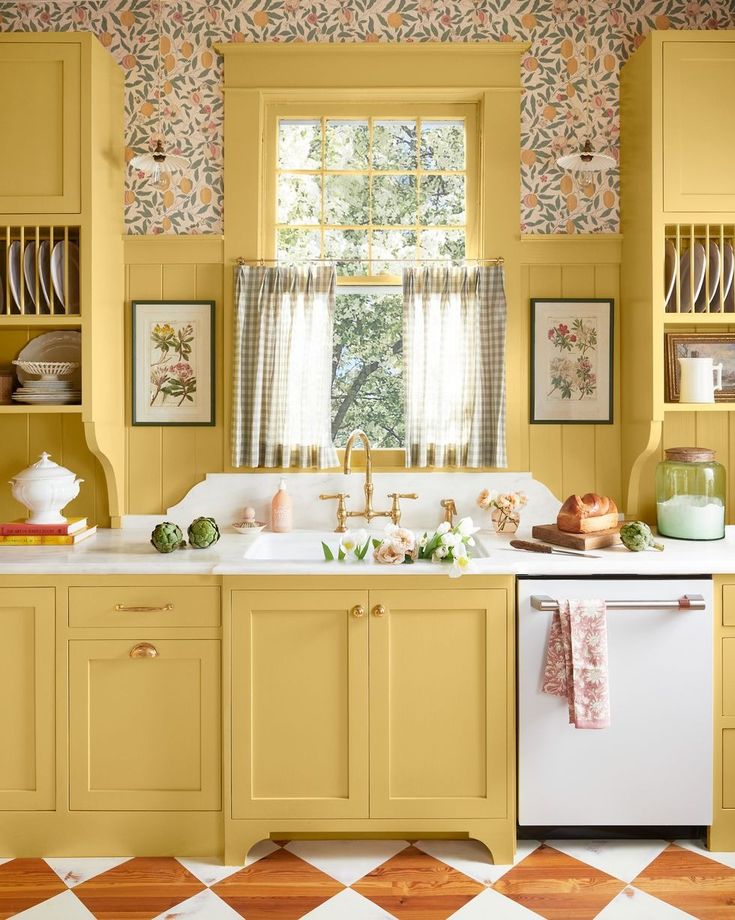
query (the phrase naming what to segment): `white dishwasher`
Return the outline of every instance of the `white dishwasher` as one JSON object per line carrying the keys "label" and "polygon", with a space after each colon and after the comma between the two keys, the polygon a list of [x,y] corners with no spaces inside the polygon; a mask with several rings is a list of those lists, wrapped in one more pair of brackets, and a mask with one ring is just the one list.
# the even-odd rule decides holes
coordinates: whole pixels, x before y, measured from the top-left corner
{"label": "white dishwasher", "polygon": [[[712,657],[712,580],[689,577],[685,579],[520,579],[518,585],[518,644],[519,822],[520,826],[709,825],[712,818]],[[600,730],[581,730],[568,724],[567,699],[540,692],[550,622],[558,599],[600,597],[608,602],[607,612],[611,727]]]}

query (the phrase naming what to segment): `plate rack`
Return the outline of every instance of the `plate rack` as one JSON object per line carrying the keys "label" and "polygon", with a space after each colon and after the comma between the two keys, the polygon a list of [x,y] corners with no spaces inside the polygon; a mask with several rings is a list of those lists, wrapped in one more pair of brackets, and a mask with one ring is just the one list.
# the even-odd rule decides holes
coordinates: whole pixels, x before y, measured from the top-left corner
{"label": "plate rack", "polygon": [[80,315],[80,228],[75,226],[23,225],[19,226],[0,226],[0,318],[15,316],[46,318],[51,317],[76,316]]}
{"label": "plate rack", "polygon": [[[735,224],[715,224],[693,225],[673,224],[665,227],[664,255],[663,302],[667,322],[675,321],[684,315],[691,319],[695,314],[700,316],[730,314],[735,313]],[[720,319],[735,322],[735,315],[730,320]]]}

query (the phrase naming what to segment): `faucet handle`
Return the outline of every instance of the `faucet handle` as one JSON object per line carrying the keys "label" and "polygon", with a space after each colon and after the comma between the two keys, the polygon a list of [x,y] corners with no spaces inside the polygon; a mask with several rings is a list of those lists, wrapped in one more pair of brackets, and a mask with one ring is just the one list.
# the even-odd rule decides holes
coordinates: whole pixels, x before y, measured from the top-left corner
{"label": "faucet handle", "polygon": [[418,499],[418,495],[415,493],[389,493],[388,497],[392,499],[392,505],[390,513],[390,517],[393,524],[397,526],[400,522],[401,516],[400,499]]}
{"label": "faucet handle", "polygon": [[333,494],[320,494],[320,500],[338,499],[337,512],[337,517],[338,525],[334,531],[338,533],[344,533],[346,530],[347,509],[345,500],[351,495],[341,492]]}
{"label": "faucet handle", "polygon": [[450,498],[440,500],[441,507],[445,509],[444,517],[444,521],[449,523],[451,526],[453,523],[453,518],[458,512],[456,506],[455,499]]}

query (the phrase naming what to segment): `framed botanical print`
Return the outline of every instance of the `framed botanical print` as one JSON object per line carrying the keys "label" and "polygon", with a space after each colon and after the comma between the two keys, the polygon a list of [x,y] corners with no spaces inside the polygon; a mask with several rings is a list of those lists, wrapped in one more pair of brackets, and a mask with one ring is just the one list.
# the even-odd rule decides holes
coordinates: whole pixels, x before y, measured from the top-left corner
{"label": "framed botanical print", "polygon": [[610,299],[537,298],[531,300],[531,389],[530,422],[540,424],[611,424],[613,420],[613,391],[614,301]]}
{"label": "framed botanical print", "polygon": [[133,301],[132,309],[132,424],[155,426],[211,426],[215,424],[215,382],[214,378],[215,318],[215,305],[213,301]]}

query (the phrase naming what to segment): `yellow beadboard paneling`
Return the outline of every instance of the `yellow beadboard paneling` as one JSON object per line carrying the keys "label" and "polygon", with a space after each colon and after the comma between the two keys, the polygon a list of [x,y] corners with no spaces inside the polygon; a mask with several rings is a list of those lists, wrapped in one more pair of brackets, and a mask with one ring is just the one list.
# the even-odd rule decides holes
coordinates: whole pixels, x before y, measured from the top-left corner
{"label": "yellow beadboard paneling", "polygon": [[[128,354],[127,388],[128,412],[127,446],[128,454],[128,514],[161,513],[181,499],[191,487],[208,473],[223,470],[223,383],[222,374],[224,346],[221,244],[216,249],[208,239],[176,240],[168,239],[165,247],[154,239],[126,241],[127,279],[126,304],[126,334]],[[214,300],[216,313],[216,427],[165,427],[132,426],[130,399],[131,301],[143,299],[188,300]],[[160,254],[161,261],[152,262],[148,251]],[[211,261],[218,253],[220,261]]]}

